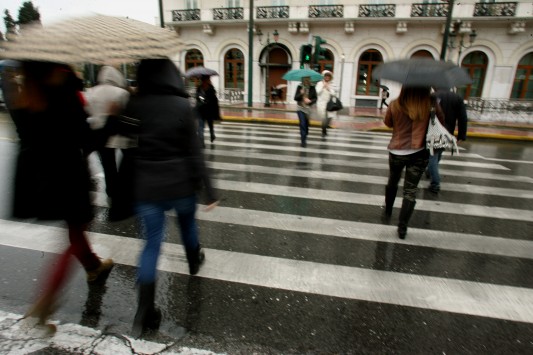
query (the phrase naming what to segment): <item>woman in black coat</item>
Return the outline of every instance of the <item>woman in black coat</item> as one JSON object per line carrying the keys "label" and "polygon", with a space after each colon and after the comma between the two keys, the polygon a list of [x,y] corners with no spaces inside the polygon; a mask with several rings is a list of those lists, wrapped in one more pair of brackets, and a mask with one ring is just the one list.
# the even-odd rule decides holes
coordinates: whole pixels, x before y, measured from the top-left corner
{"label": "woman in black coat", "polygon": [[133,193],[135,211],[143,227],[143,233],[146,243],[140,257],[137,280],[139,288],[139,302],[133,325],[133,335],[138,338],[146,329],[159,327],[160,313],[155,307],[154,301],[155,295],[156,268],[164,233],[166,211],[173,210],[176,214],[189,266],[191,276],[197,273],[205,256],[200,246],[195,216],[198,187],[203,184],[207,194],[209,209],[216,205],[216,198],[208,177],[196,129],[195,118],[180,74],[173,62],[167,59],[152,59],[141,61],[137,72],[138,92],[132,97],[122,115],[138,123],[138,147],[126,153],[132,161]]}
{"label": "woman in black coat", "polygon": [[205,146],[204,139],[204,130],[205,124],[207,121],[210,133],[210,141],[213,142],[216,138],[214,130],[214,121],[221,120],[219,104],[215,89],[212,84],[209,76],[202,76],[200,85],[197,87],[196,94],[196,110],[199,117],[199,121],[198,134],[203,147]]}
{"label": "woman in black coat", "polygon": [[19,149],[15,174],[13,214],[15,218],[35,218],[45,220],[63,220],[67,223],[70,245],[60,257],[48,274],[44,293],[26,315],[38,318],[43,326],[55,307],[57,291],[66,280],[72,254],[78,259],[86,271],[88,282],[96,281],[105,271],[109,271],[113,265],[112,259],[101,261],[92,251],[85,234],[85,230],[93,215],[90,197],[91,184],[85,151],[92,145],[95,134],[89,129],[79,90],[80,82],[70,67],[61,64],[40,62],[24,62],[22,66],[24,82],[20,93],[16,94],[8,108],[16,126],[19,139]]}

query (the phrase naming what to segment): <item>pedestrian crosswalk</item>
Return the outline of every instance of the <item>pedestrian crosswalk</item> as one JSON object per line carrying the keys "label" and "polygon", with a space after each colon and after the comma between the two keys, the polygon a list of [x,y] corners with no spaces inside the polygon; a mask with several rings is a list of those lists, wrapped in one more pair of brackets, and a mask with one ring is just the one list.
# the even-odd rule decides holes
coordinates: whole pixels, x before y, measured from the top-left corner
{"label": "pedestrian crosswalk", "polygon": [[[259,344],[279,353],[466,353],[506,352],[525,353],[533,350],[533,240],[531,231],[533,224],[533,178],[525,173],[532,161],[489,156],[463,148],[458,156],[445,155],[441,163],[442,191],[438,196],[425,191],[428,180],[421,181],[416,208],[405,240],[397,239],[396,225],[401,198],[397,199],[391,223],[382,220],[383,193],[388,174],[387,133],[330,130],[326,140],[321,139],[319,130],[312,128],[307,147],[300,148],[297,127],[225,122],[216,126],[217,140],[203,151],[214,183],[221,197],[220,206],[209,212],[198,211],[200,233],[207,259],[198,276],[205,286],[195,330],[219,340],[229,338],[231,343]],[[61,246],[52,236],[58,233],[56,227],[0,220],[0,245],[55,253]],[[113,257],[119,264],[134,267],[142,244],[135,232],[111,233],[103,218],[97,218],[91,234],[92,242],[99,254]],[[167,237],[158,268],[170,278],[187,274],[186,260],[177,234],[174,229]],[[101,214],[106,214],[107,202],[101,187],[93,193]],[[103,180],[95,167],[96,177]]]}

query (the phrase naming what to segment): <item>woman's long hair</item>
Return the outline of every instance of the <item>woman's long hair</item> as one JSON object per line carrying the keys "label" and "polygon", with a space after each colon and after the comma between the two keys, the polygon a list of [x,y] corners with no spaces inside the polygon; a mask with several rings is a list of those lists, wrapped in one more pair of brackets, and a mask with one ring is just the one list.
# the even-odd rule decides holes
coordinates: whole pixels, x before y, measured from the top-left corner
{"label": "woman's long hair", "polygon": [[430,109],[434,99],[431,94],[431,87],[403,87],[398,98],[395,103],[401,111],[414,121],[425,119],[429,117]]}

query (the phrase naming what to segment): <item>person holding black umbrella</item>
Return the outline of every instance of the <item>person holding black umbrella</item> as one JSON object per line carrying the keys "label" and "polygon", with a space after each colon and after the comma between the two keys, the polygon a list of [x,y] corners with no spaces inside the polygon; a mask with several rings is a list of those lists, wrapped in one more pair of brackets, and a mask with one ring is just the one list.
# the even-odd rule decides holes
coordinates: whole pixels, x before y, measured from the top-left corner
{"label": "person holding black umbrella", "polygon": [[404,239],[407,233],[407,227],[416,204],[416,196],[420,179],[428,164],[429,153],[425,146],[425,137],[430,117],[430,110],[435,109],[440,123],[444,122],[444,115],[435,98],[431,93],[431,87],[408,87],[404,86],[396,100],[392,101],[387,110],[384,120],[385,125],[392,128],[392,136],[388,146],[389,154],[389,176],[385,191],[385,217],[390,218],[403,170],[405,169],[402,206],[400,212],[397,232],[400,239]]}
{"label": "person holding black umbrella", "polygon": [[196,91],[196,106],[195,108],[199,118],[198,133],[203,147],[205,147],[204,136],[204,130],[205,124],[207,121],[210,133],[210,140],[212,144],[216,138],[214,127],[214,121],[219,121],[221,120],[219,103],[215,89],[211,82],[210,76],[206,75],[201,75],[201,82]]}

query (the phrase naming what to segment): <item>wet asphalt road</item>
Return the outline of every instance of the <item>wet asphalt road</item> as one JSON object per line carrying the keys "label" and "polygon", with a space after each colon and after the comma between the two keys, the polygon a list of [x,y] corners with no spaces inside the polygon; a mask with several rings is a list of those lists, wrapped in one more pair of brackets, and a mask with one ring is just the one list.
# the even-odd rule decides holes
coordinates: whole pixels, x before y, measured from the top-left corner
{"label": "wet asphalt road", "polygon": [[[198,214],[202,244],[206,248],[207,262],[197,278],[188,276],[184,257],[172,215],[168,217],[168,233],[160,267],[156,300],[164,315],[160,331],[149,335],[144,353],[185,351],[183,347],[193,348],[192,353],[265,354],[336,354],[391,353],[396,354],[533,353],[533,213],[533,143],[476,140],[465,141],[460,156],[444,156],[441,166],[442,192],[437,196],[423,189],[429,183],[423,179],[416,210],[405,242],[396,238],[395,229],[401,199],[397,199],[391,224],[381,221],[382,195],[387,176],[387,134],[332,130],[325,142],[314,128],[306,148],[300,148],[297,127],[227,123],[217,126],[217,140],[204,151],[215,183],[223,200],[214,212]],[[12,171],[17,141],[7,118],[0,121],[0,267],[1,271],[0,312],[0,352],[97,353],[142,352],[127,339],[136,307],[135,276],[137,253],[141,246],[135,220],[109,224],[101,168],[92,156],[97,217],[90,228],[93,244],[100,255],[113,257],[117,262],[106,283],[89,287],[78,265],[64,293],[62,306],[53,316],[63,337],[25,338],[10,314],[21,316],[31,303],[43,274],[65,242],[61,224],[11,220],[9,213]],[[91,328],[100,331],[91,339],[74,346]]]}

